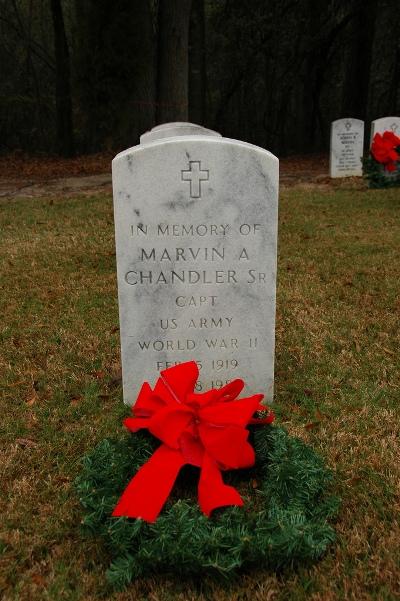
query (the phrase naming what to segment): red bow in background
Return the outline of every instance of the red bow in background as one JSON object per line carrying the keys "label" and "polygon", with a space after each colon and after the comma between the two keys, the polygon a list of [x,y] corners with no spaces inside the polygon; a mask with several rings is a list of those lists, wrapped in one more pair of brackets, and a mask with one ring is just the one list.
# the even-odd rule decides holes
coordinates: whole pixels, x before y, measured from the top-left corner
{"label": "red bow in background", "polygon": [[201,468],[198,489],[199,506],[208,517],[215,508],[230,505],[242,506],[243,502],[236,488],[224,484],[220,471],[252,467],[255,462],[254,450],[248,441],[249,431],[245,428],[249,424],[269,424],[275,419],[271,412],[264,418],[256,419],[252,417],[256,411],[266,411],[266,406],[259,404],[264,395],[257,394],[250,397],[236,400],[245,384],[238,378],[220,389],[213,389],[201,394],[193,392],[199,374],[197,365],[194,361],[181,364],[163,371],[153,390],[146,381],[143,385],[133,409],[134,417],[123,420],[128,429],[134,432],[144,428],[162,441],[161,445],[135,475],[126,488],[114,510],[112,515],[143,519],[148,522],[155,521],[168,497],[180,470],[187,463]]}
{"label": "red bow in background", "polygon": [[380,133],[375,134],[371,147],[371,153],[377,162],[384,164],[385,169],[390,172],[397,170],[397,162],[400,161],[400,138],[391,131],[384,131],[383,135],[379,134]]}

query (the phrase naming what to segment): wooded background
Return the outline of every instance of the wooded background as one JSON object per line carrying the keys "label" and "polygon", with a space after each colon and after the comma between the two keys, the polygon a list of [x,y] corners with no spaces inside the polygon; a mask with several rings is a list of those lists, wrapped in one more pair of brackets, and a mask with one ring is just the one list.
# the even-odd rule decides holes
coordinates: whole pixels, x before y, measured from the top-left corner
{"label": "wooded background", "polygon": [[330,121],[342,117],[354,117],[366,120],[366,139],[370,121],[377,117],[400,114],[400,0],[153,0],[0,0],[0,150],[6,153],[17,149],[33,153],[58,153],[64,156],[110,149],[118,150],[136,144],[141,133],[158,123],[189,120],[217,130],[224,135],[260,145],[280,155],[328,150]]}

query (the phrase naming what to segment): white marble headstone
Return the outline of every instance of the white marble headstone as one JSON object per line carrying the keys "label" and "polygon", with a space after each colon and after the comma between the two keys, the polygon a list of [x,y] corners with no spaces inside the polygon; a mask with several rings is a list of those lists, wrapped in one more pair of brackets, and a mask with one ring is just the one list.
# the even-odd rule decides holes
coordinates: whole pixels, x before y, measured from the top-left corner
{"label": "white marble headstone", "polygon": [[372,144],[373,138],[376,133],[382,134],[386,131],[392,131],[396,135],[400,137],[400,117],[392,116],[394,117],[385,117],[377,119],[371,122],[370,146]]}
{"label": "white marble headstone", "polygon": [[140,145],[118,154],[113,161],[113,184],[124,402],[133,404],[143,381],[155,382],[160,371],[181,362],[197,360],[200,370],[198,392],[220,387],[239,376],[247,383],[243,394],[264,393],[270,402],[273,392],[278,194],[278,159],[266,150],[243,142],[224,138],[217,133],[192,124],[179,123],[160,126],[142,136]]}
{"label": "white marble headstone", "polygon": [[334,120],[331,125],[330,160],[330,178],[340,178],[352,176],[362,176],[362,163],[364,136],[364,121],[352,118]]}

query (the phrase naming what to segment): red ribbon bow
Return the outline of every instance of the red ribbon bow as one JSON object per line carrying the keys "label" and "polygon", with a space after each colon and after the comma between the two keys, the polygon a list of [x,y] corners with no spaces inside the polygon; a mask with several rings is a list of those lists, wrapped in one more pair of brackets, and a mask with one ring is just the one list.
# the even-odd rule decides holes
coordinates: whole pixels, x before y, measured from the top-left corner
{"label": "red ribbon bow", "polygon": [[400,161],[400,138],[391,131],[384,131],[382,135],[379,133],[375,134],[371,147],[371,153],[377,162],[384,164],[386,170],[393,173],[397,168],[397,162]]}
{"label": "red ribbon bow", "polygon": [[240,379],[234,380],[219,390],[213,389],[201,394],[193,393],[199,372],[195,361],[181,364],[163,371],[153,390],[146,381],[142,387],[133,410],[135,417],[125,419],[124,423],[133,433],[143,428],[147,429],[163,443],[139,470],[127,486],[114,510],[112,515],[143,519],[148,522],[155,521],[168,497],[180,470],[187,463],[201,468],[198,489],[199,506],[208,517],[215,508],[230,505],[242,506],[243,502],[236,488],[224,484],[220,470],[245,468],[253,466],[255,462],[254,450],[248,441],[249,431],[245,428],[249,423],[266,424],[274,421],[274,415],[270,412],[267,417],[258,419],[251,418],[256,411],[265,411],[266,407],[260,404],[263,394],[257,394],[247,398],[236,400],[245,383]]}

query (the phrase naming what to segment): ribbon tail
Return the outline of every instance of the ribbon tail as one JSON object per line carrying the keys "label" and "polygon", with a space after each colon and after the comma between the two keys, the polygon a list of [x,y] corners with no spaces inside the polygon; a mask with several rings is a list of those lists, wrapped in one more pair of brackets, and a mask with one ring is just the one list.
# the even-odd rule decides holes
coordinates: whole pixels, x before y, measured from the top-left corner
{"label": "ribbon tail", "polygon": [[165,445],[161,445],[144,465],[139,470],[128,485],[119,500],[112,514],[113,517],[119,517],[140,518],[151,523],[156,520],[171,491],[181,467],[185,464],[185,460],[180,452],[170,448]]}
{"label": "ribbon tail", "polygon": [[234,487],[224,484],[221,473],[215,461],[206,453],[204,453],[199,482],[198,489],[199,504],[203,513],[209,517],[212,511],[217,508],[230,505],[243,506],[243,501],[238,492]]}

